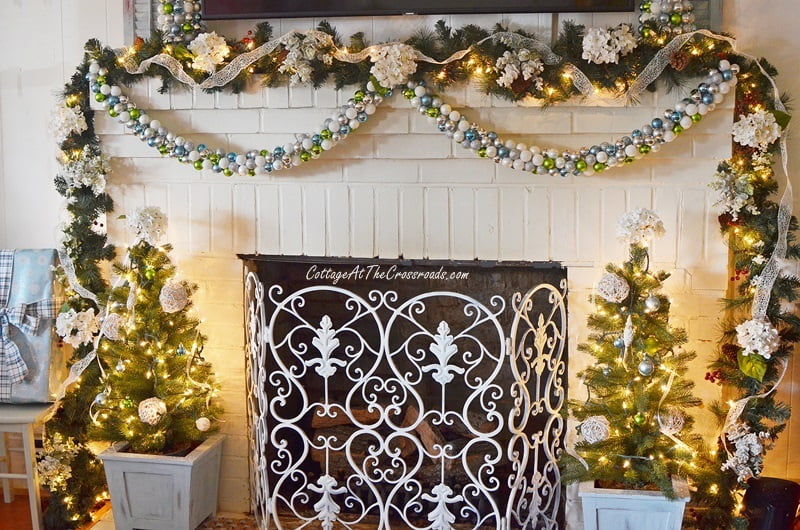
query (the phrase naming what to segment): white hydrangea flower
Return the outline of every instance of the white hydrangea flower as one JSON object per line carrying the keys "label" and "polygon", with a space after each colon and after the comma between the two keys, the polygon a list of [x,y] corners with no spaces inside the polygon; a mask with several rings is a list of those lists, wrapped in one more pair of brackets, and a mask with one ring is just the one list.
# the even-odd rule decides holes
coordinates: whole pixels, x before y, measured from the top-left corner
{"label": "white hydrangea flower", "polygon": [[741,145],[753,147],[763,150],[780,137],[780,128],[775,119],[774,114],[761,110],[747,115],[740,115],[739,120],[733,126],[732,131],[734,140]]}
{"label": "white hydrangea flower", "polygon": [[216,34],[215,31],[210,33],[201,33],[189,43],[188,48],[195,56],[192,63],[192,68],[212,74],[216,71],[216,67],[223,62],[226,57],[230,54],[230,50],[224,38]]}
{"label": "white hydrangea flower", "polygon": [[757,318],[743,322],[736,327],[738,344],[745,350],[741,354],[746,356],[754,353],[760,355],[766,359],[770,359],[772,353],[776,351],[780,345],[779,333],[766,318]]}
{"label": "white hydrangea flower", "polygon": [[127,219],[129,227],[135,232],[137,241],[142,240],[152,245],[156,245],[161,236],[166,233],[167,225],[167,219],[164,213],[157,207],[139,207]]}
{"label": "white hydrangea flower", "polygon": [[37,468],[41,482],[51,491],[55,491],[64,489],[71,475],[72,468],[70,464],[75,455],[79,452],[79,448],[72,438],[68,438],[64,439],[59,433],[54,433],[52,439],[45,437],[43,443],[43,458],[37,462]]}
{"label": "white hydrangea flower", "polygon": [[543,81],[539,74],[544,70],[544,64],[538,57],[532,56],[529,50],[523,48],[516,51],[505,51],[503,55],[496,60],[495,68],[500,72],[500,76],[496,81],[499,86],[509,88],[521,74],[524,80],[532,80],[536,89],[541,90],[543,86]]}
{"label": "white hydrangea flower", "polygon": [[86,120],[79,106],[67,106],[64,102],[60,102],[54,110],[52,119],[49,127],[52,134],[57,143],[62,143],[72,134],[80,134],[88,129]]}
{"label": "white hydrangea flower", "polygon": [[97,155],[89,145],[84,146],[82,154],[75,159],[68,158],[61,166],[58,174],[65,182],[69,188],[77,188],[83,186],[90,187],[95,195],[100,195],[105,191],[106,181],[106,175],[110,173],[109,160],[107,156],[103,155]]}
{"label": "white hydrangea flower", "polygon": [[767,432],[754,433],[750,431],[750,427],[742,422],[737,422],[730,426],[726,433],[726,438],[733,444],[735,449],[733,454],[729,456],[728,460],[722,464],[721,469],[734,471],[739,482],[744,483],[750,478],[760,476],[763,466],[763,455],[764,447],[762,441],[771,438]]}
{"label": "white hydrangea flower", "polygon": [[67,312],[63,312],[59,314],[56,320],[56,331],[63,339],[67,343],[75,347],[92,342],[95,334],[100,330],[100,323],[95,313],[93,308],[78,312],[71,308]]}
{"label": "white hydrangea flower", "polygon": [[373,63],[370,72],[377,80],[382,87],[391,88],[407,82],[409,77],[417,70],[416,56],[416,52],[414,48],[405,44],[392,44],[374,48],[370,56]]}
{"label": "white hydrangea flower", "polygon": [[739,213],[744,209],[755,215],[759,215],[759,211],[753,200],[753,196],[754,188],[752,182],[752,176],[748,173],[737,173],[731,170],[718,170],[709,186],[718,192],[718,199],[714,204],[721,212],[730,214],[733,221],[738,220]]}
{"label": "white hydrangea flower", "polygon": [[617,237],[631,245],[640,245],[645,243],[651,239],[662,236],[665,232],[663,223],[658,215],[652,210],[645,208],[640,208],[624,214],[619,220],[617,227]]}
{"label": "white hydrangea flower", "polygon": [[638,43],[628,24],[622,24],[610,30],[599,28],[590,28],[584,35],[582,43],[583,49],[582,58],[588,61],[596,64],[613,63],[617,63],[620,57],[626,55],[632,51],[637,47]]}
{"label": "white hydrangea flower", "polygon": [[332,64],[333,57],[331,51],[334,47],[333,38],[328,34],[323,32],[310,30],[304,33],[293,32],[286,35],[280,41],[286,50],[287,54],[278,70],[282,73],[291,74],[290,83],[293,85],[304,84],[310,81],[313,70],[310,61],[317,59],[322,61],[327,65]]}

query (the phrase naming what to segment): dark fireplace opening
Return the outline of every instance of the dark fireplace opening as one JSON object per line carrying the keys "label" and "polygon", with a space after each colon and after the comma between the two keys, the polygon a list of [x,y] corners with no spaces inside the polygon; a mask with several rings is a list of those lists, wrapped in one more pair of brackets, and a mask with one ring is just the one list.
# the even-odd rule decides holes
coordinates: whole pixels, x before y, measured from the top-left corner
{"label": "dark fireplace opening", "polygon": [[563,442],[563,424],[558,413],[566,392],[566,315],[565,300],[566,270],[556,264],[374,260],[242,255],[247,269],[249,409],[257,494],[255,510],[262,518],[277,518],[289,526],[317,520],[326,529],[342,522],[388,528],[420,527],[497,528],[506,520],[511,528],[558,528],[564,517],[554,459]]}

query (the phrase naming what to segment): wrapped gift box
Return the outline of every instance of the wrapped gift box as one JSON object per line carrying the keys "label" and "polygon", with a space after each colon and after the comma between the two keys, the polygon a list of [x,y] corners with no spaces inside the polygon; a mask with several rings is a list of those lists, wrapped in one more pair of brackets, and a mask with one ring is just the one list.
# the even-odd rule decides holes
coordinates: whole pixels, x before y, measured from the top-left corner
{"label": "wrapped gift box", "polygon": [[23,403],[45,402],[52,401],[54,393],[66,375],[66,358],[55,331],[55,320],[58,310],[56,299],[57,290],[53,270],[57,263],[57,252],[52,249],[25,250],[0,250],[0,402]]}

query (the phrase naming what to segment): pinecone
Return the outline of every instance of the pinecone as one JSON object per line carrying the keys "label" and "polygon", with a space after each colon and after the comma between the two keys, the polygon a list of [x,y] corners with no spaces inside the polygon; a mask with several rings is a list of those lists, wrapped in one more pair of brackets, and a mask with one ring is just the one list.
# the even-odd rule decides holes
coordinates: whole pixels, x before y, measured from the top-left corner
{"label": "pinecone", "polygon": [[669,58],[669,62],[672,68],[677,71],[682,71],[689,64],[690,60],[689,54],[680,51],[676,51],[671,54]]}
{"label": "pinecone", "polygon": [[737,344],[726,343],[721,346],[721,351],[725,358],[732,362],[736,362],[738,354],[740,348]]}

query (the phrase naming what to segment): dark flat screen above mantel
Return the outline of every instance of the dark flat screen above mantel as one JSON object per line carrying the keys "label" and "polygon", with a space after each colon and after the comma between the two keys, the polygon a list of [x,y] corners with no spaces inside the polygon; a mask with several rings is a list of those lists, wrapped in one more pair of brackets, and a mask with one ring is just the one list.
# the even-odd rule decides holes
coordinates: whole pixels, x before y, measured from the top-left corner
{"label": "dark flat screen above mantel", "polygon": [[263,0],[204,0],[203,5],[203,18],[210,19],[277,18],[296,17],[378,16],[383,15],[426,14],[505,13],[607,12],[633,11],[634,7],[634,0],[432,0],[419,0],[398,2],[393,0],[281,0],[274,1]]}

